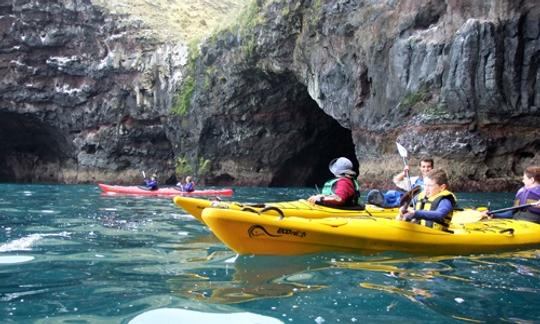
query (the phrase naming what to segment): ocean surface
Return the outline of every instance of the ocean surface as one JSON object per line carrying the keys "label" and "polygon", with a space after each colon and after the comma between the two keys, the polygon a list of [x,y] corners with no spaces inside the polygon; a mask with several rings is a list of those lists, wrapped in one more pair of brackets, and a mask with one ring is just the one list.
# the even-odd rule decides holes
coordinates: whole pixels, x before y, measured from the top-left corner
{"label": "ocean surface", "polygon": [[[237,256],[217,240],[206,227],[174,205],[169,198],[102,195],[96,185],[25,185],[1,184],[0,189],[0,323],[336,323],[369,323],[392,322],[421,323],[449,323],[536,322],[540,320],[540,250],[532,250],[482,255],[425,257],[392,252],[370,255],[331,253],[293,257]],[[235,188],[235,195],[230,200],[249,202],[283,201],[304,198],[315,192],[311,188]],[[512,205],[512,193],[457,194],[462,207],[486,205],[490,202],[493,209]]]}

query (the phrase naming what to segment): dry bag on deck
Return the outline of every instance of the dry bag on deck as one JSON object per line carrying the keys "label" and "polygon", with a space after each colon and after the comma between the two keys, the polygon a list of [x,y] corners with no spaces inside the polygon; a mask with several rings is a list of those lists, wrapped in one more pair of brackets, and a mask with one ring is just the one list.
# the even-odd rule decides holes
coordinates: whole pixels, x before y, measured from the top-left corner
{"label": "dry bag on deck", "polygon": [[385,208],[389,208],[398,207],[400,204],[400,200],[403,195],[402,191],[393,190],[389,190],[383,194],[379,189],[375,189],[368,192],[367,197],[367,203],[370,204]]}

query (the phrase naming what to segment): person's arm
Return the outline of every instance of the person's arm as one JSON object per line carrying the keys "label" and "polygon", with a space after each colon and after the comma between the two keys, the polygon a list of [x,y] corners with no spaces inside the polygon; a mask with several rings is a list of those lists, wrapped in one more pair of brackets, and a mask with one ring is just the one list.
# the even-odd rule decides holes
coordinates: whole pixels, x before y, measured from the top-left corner
{"label": "person's arm", "polygon": [[315,203],[323,205],[337,206],[343,204],[343,201],[339,196],[335,195],[329,195],[317,194],[319,195],[315,195],[308,198],[308,201],[315,204]]}
{"label": "person's arm", "polygon": [[398,183],[402,181],[405,177],[405,172],[403,171],[397,174],[393,177],[393,182],[397,184]]}
{"label": "person's arm", "polygon": [[436,210],[431,211],[421,210],[417,210],[412,213],[412,216],[407,215],[407,219],[415,218],[438,222],[443,220],[445,216],[453,210],[453,205],[449,199],[442,199],[439,204]]}
{"label": "person's arm", "polygon": [[335,206],[343,205],[348,198],[355,193],[354,184],[352,181],[347,181],[347,179],[343,179],[336,182],[335,187],[334,194],[330,195],[326,195],[320,194],[309,197],[308,201],[312,203],[316,203],[324,205]]}
{"label": "person's arm", "polygon": [[[411,189],[411,187],[407,178],[403,178],[399,181],[395,182],[396,178],[394,178],[394,183],[397,187],[406,191],[410,191]],[[415,176],[410,178],[411,180],[411,184],[414,184],[418,178],[418,176]]]}
{"label": "person's arm", "polygon": [[510,210],[510,211],[503,212],[494,214],[492,214],[492,218],[512,218],[514,214],[515,211],[514,210]]}

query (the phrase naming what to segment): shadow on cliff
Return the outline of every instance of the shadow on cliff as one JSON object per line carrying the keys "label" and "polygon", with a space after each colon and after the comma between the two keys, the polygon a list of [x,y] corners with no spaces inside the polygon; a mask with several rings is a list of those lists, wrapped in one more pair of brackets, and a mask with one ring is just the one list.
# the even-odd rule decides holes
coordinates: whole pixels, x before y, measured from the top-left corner
{"label": "shadow on cliff", "polygon": [[0,164],[0,182],[58,182],[58,171],[62,166],[69,162],[69,156],[66,152],[70,150],[69,145],[59,131],[51,127],[46,125],[34,117],[25,115],[6,112],[0,112]]}

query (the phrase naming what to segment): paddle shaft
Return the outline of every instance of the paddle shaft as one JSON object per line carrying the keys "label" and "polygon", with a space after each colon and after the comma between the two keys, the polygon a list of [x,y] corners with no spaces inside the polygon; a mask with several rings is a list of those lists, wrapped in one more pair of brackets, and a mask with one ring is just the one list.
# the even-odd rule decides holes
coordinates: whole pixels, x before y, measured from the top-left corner
{"label": "paddle shaft", "polygon": [[539,205],[540,203],[540,201],[538,201],[534,203],[525,204],[511,207],[499,209],[498,210],[488,211],[488,215],[490,215],[502,212],[524,208]]}
{"label": "paddle shaft", "polygon": [[[404,171],[406,176],[407,177],[409,186],[409,190],[412,190],[412,184],[410,176],[409,171]],[[407,167],[408,166],[406,158],[402,156],[402,159],[405,167]]]}
{"label": "paddle shaft", "polygon": [[[411,191],[413,190],[412,183],[410,177],[409,171],[404,172],[407,177],[409,186],[409,191]],[[401,151],[400,153],[405,167],[407,167],[408,166],[407,161],[405,156],[401,155]],[[413,209],[417,208],[416,207],[416,203],[414,195],[413,197],[412,195],[411,200],[413,204]],[[399,150],[398,151],[399,153]]]}
{"label": "paddle shaft", "polygon": [[[404,164],[404,166],[408,168],[407,157],[408,157],[408,153],[405,147],[404,147],[400,144],[397,141],[396,144],[398,151],[399,154],[402,158],[402,160]],[[406,171],[406,173],[404,169],[405,176],[407,176],[409,186],[409,190],[412,190],[412,183],[410,177],[409,170]]]}

